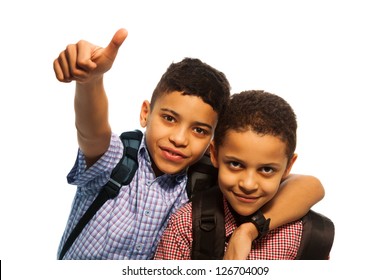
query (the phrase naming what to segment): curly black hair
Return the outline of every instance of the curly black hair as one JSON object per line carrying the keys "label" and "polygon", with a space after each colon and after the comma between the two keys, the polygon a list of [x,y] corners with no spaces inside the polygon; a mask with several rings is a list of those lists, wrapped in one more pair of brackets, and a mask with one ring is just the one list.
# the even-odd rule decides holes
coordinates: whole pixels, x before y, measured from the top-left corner
{"label": "curly black hair", "polygon": [[215,133],[214,140],[216,147],[223,145],[223,141],[227,131],[231,129],[240,132],[251,130],[252,131],[259,134],[265,134],[279,137],[282,141],[286,143],[286,155],[289,160],[293,156],[296,146],[296,137],[297,125],[296,116],[292,108],[284,99],[277,95],[260,90],[249,90],[237,94],[233,94],[226,109],[219,119]]}
{"label": "curly black hair", "polygon": [[225,75],[221,72],[198,59],[194,58],[185,58],[180,62],[171,64],[162,76],[155,89],[152,95],[151,102],[151,106],[152,110],[157,99],[162,95],[171,93],[175,91],[181,92],[185,95],[199,96],[205,103],[210,105],[219,116],[225,109],[230,97],[230,85]]}

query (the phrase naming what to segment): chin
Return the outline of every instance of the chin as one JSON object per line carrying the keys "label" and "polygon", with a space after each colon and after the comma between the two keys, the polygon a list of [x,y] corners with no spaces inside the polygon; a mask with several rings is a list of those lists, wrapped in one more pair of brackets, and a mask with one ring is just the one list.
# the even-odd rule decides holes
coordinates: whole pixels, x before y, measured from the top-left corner
{"label": "chin", "polygon": [[253,214],[257,211],[257,209],[255,210],[248,209],[247,207],[233,207],[233,208],[239,215],[244,216],[249,216]]}
{"label": "chin", "polygon": [[158,168],[160,172],[160,174],[169,174],[171,175],[176,174],[181,172],[184,168],[179,167],[175,166],[170,166],[165,165],[161,166],[161,168]]}
{"label": "chin", "polygon": [[249,216],[255,213],[257,211],[240,211],[242,212],[237,212],[239,215],[244,216]]}

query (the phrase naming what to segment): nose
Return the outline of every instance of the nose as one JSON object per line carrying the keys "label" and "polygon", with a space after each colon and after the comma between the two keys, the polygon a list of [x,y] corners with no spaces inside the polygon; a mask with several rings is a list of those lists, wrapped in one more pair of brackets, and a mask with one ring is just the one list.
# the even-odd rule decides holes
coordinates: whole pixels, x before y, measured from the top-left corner
{"label": "nose", "polygon": [[187,133],[187,129],[180,127],[178,127],[178,128],[172,131],[169,138],[170,142],[174,144],[177,147],[184,147],[188,145],[189,139]]}
{"label": "nose", "polygon": [[244,193],[249,194],[257,191],[259,187],[258,181],[256,179],[257,175],[255,171],[245,171],[247,172],[243,172],[242,176],[239,181],[239,187]]}

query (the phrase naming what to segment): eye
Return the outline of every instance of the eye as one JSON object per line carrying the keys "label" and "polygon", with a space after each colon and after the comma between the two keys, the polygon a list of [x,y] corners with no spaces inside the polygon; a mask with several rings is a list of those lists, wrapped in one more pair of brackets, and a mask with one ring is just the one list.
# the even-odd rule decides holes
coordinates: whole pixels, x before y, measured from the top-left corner
{"label": "eye", "polygon": [[266,174],[266,175],[270,175],[275,172],[275,169],[271,167],[265,166],[266,167],[261,167],[260,170],[260,172]]}
{"label": "eye", "polygon": [[162,115],[162,118],[168,122],[172,122],[171,123],[175,122],[175,118],[170,115]]}
{"label": "eye", "polygon": [[230,161],[228,164],[231,169],[237,170],[243,168],[242,164],[236,161]]}
{"label": "eye", "polygon": [[208,135],[209,133],[208,131],[204,129],[199,127],[196,127],[193,129],[195,133],[199,134]]}

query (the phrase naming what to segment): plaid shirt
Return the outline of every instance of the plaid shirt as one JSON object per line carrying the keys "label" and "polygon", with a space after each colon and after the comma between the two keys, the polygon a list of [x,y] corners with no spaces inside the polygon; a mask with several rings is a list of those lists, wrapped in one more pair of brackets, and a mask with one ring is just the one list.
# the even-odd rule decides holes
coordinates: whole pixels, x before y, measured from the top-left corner
{"label": "plaid shirt", "polygon": [[[156,178],[151,166],[151,161],[145,145],[145,139],[143,139],[139,150],[138,157],[139,166],[131,183],[122,187],[118,196],[114,199],[107,201],[86,226],[64,257],[66,259],[149,259],[153,258],[154,253],[171,214],[188,200],[185,188],[186,187],[187,177],[185,172],[174,175],[165,174]],[[119,161],[123,153],[123,145],[119,137],[113,134],[109,148],[105,154],[91,167],[87,169],[84,156],[80,150],[74,167],[68,175],[68,182],[73,185],[77,185],[77,190],[65,231],[59,246],[58,257],[66,239],[81,217],[91,204],[102,187],[108,180],[113,169]]]}
{"label": "plaid shirt", "polygon": [[[300,243],[302,231],[302,223],[301,220],[287,224],[269,232],[263,239],[253,241],[248,260],[292,260],[296,257]],[[193,242],[192,231],[192,204],[188,203],[178,210],[172,217],[157,248],[155,259],[176,260],[189,260],[191,256],[192,240]],[[224,200],[225,224],[226,240],[228,240],[237,226],[237,225],[228,207],[225,198]],[[227,246],[227,242],[225,242],[225,251]]]}

